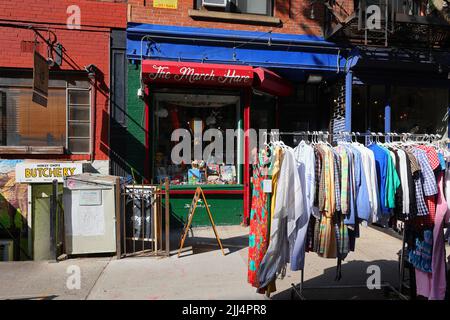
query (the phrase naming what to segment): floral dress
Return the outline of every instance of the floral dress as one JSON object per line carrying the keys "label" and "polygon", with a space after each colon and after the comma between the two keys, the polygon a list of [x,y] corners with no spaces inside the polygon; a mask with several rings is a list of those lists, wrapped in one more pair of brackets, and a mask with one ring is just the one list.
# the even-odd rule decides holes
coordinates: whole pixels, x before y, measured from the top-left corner
{"label": "floral dress", "polygon": [[253,166],[252,189],[252,195],[250,217],[249,245],[248,268],[248,282],[255,287],[259,287],[257,273],[260,264],[266,252],[268,244],[268,220],[269,210],[267,193],[263,193],[263,182],[267,177],[267,168],[258,166]]}

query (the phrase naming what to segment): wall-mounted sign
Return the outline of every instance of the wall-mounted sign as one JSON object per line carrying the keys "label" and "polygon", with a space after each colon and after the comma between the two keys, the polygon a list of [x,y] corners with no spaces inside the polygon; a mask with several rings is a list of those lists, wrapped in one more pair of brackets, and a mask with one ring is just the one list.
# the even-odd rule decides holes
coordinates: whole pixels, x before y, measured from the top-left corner
{"label": "wall-mounted sign", "polygon": [[80,190],[79,205],[82,206],[101,206],[102,204],[102,190]]}
{"label": "wall-mounted sign", "polygon": [[33,96],[32,100],[37,103],[47,108],[48,92],[49,70],[47,60],[36,51],[34,53],[33,83]]}
{"label": "wall-mounted sign", "polygon": [[163,83],[182,84],[207,85],[233,87],[244,87],[251,86],[253,82],[254,72],[253,68],[249,66],[235,65],[227,65],[203,63],[191,63],[167,61],[145,60],[142,64],[143,80],[148,83]]}
{"label": "wall-mounted sign", "polygon": [[157,8],[172,9],[177,9],[178,0],[154,0],[153,3],[153,7]]}
{"label": "wall-mounted sign", "polygon": [[65,177],[83,173],[82,172],[82,163],[60,162],[62,163],[32,163],[25,162],[16,164],[16,182],[23,183],[50,183],[55,179],[62,184],[64,176]]}

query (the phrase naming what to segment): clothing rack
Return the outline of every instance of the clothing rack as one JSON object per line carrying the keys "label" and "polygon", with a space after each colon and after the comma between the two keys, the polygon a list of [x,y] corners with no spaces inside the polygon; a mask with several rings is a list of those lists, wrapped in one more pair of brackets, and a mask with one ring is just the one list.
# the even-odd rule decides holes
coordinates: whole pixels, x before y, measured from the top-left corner
{"label": "clothing rack", "polygon": [[[438,134],[424,134],[402,133],[388,132],[390,133],[372,132],[366,132],[362,133],[358,132],[348,132],[344,131],[333,133],[328,132],[330,131],[309,131],[287,132],[281,132],[274,130],[276,131],[266,132],[265,131],[264,136],[269,136],[273,138],[279,138],[280,135],[307,136],[316,137],[329,137],[350,138],[367,137],[378,138],[382,137],[387,138],[394,138],[401,139],[398,141],[412,140],[416,142],[427,141],[435,141],[443,138]],[[450,143],[450,139],[441,140],[441,142]],[[419,141],[420,137],[423,139]]]}
{"label": "clothing rack", "polygon": [[[367,132],[363,133],[355,132],[343,132],[331,133],[327,131],[310,131],[288,132],[271,131],[270,133],[265,132],[264,137],[270,136],[271,141],[279,140],[280,135],[299,136],[304,136],[311,137],[318,142],[330,139],[332,137],[336,137],[343,141],[356,142],[358,137],[365,137],[367,142],[368,137],[369,143],[378,142],[380,138],[384,138],[386,142],[395,142],[390,140],[398,139],[399,142],[413,141],[418,143],[423,142],[436,142],[448,144],[450,140],[446,139],[442,140],[442,136],[438,134],[424,134],[402,133],[388,132],[390,133],[372,132]],[[399,260],[399,289],[396,289],[390,282],[385,282],[379,286],[386,291],[389,290],[395,293],[401,300],[408,300],[408,297],[403,294],[402,290],[404,286],[406,238],[406,228],[404,225],[402,232],[402,247]],[[300,269],[301,277],[299,285],[292,283],[291,300],[296,295],[302,300],[307,300],[303,294],[304,286],[304,269]],[[322,286],[308,287],[308,289],[336,289],[367,288],[367,285],[334,285],[332,286]]]}

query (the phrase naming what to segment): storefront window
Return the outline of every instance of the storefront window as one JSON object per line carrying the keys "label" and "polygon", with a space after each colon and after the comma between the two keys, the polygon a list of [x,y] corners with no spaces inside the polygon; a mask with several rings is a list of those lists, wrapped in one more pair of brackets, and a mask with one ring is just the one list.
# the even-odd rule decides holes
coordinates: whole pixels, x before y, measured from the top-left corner
{"label": "storefront window", "polygon": [[368,104],[367,94],[368,96],[368,90],[367,86],[359,85],[353,86],[352,99],[352,131],[357,132],[365,132],[368,127],[370,115],[367,111],[368,111],[367,102]]}
{"label": "storefront window", "polygon": [[447,128],[447,123],[449,99],[448,89],[442,88],[432,88],[397,86],[375,85],[353,85],[352,110],[352,131],[356,131],[385,132],[386,105],[389,104],[391,109],[390,122],[390,131],[400,133],[444,134]]}
{"label": "storefront window", "polygon": [[386,89],[385,85],[371,85],[367,87],[368,93],[368,100],[367,104],[368,108],[368,112],[370,121],[368,127],[368,131],[375,132],[385,132],[385,115],[386,93]]}
{"label": "storefront window", "polygon": [[[154,128],[154,177],[159,184],[168,176],[171,184],[177,185],[210,184],[238,184],[240,179],[238,172],[237,161],[243,147],[239,139],[239,131],[235,131],[239,124],[240,117],[239,96],[192,94],[171,94],[161,93],[155,95]],[[184,153],[190,151],[191,155],[185,155],[190,161],[179,163],[172,158],[172,149],[182,141],[172,141],[172,135],[177,128],[189,133],[190,143],[190,150],[183,150]],[[222,138],[221,148],[212,148],[212,142],[215,142],[215,138],[208,137],[208,133],[214,132],[207,129],[217,129]],[[233,135],[232,150],[228,150],[227,129],[229,134],[231,129],[237,135]],[[201,140],[196,137],[195,133],[200,133]],[[201,150],[201,154],[196,154],[194,150]]]}
{"label": "storefront window", "polygon": [[447,127],[448,89],[434,88],[423,88],[395,86],[392,89],[392,113],[391,126],[393,131],[400,132],[431,134],[444,134]]}

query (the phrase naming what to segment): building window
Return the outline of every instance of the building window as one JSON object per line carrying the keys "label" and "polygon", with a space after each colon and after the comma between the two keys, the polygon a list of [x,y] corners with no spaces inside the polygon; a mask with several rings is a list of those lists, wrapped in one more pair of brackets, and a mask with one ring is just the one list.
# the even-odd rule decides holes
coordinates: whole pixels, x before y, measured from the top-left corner
{"label": "building window", "polygon": [[37,147],[48,146],[64,146],[66,137],[66,126],[65,124],[66,112],[64,107],[65,103],[65,92],[64,88],[55,88],[49,89],[48,103],[47,107],[40,106],[32,101],[33,90],[28,87],[0,87],[0,95],[2,96],[1,111],[1,146],[33,146]]}
{"label": "building window", "polygon": [[[222,1],[216,0],[196,0],[196,9],[205,9],[209,10],[229,12],[247,14],[253,14],[271,16],[273,15],[273,0],[226,0]],[[218,5],[220,4],[225,4],[222,6]]]}
{"label": "building window", "polygon": [[90,153],[91,119],[90,92],[88,89],[68,89],[67,96],[68,117],[67,130],[67,147],[71,153]]}
{"label": "building window", "polygon": [[[28,153],[24,147],[61,147],[61,150],[66,149],[68,153],[85,154],[90,153],[91,125],[91,106],[89,82],[85,80],[67,79],[49,81],[48,100],[47,108],[32,101],[32,79],[27,77],[22,78],[11,76],[13,77],[0,77],[0,152],[12,153],[11,152]],[[13,152],[11,148],[21,147]]]}

